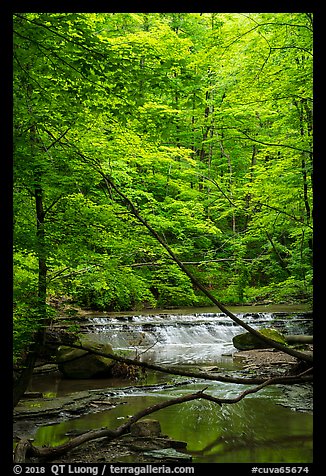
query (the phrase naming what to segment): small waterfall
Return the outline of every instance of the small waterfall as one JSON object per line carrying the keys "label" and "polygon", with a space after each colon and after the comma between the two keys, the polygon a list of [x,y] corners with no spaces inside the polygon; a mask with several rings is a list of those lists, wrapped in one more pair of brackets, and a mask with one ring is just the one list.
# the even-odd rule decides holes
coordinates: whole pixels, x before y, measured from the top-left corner
{"label": "small waterfall", "polygon": [[[244,330],[237,325],[224,314],[220,313],[203,313],[201,314],[179,315],[175,314],[115,317],[99,317],[89,318],[88,332],[100,342],[109,342],[115,350],[134,351],[133,356],[138,355],[143,360],[165,364],[193,364],[214,363],[219,361],[226,355],[230,355],[236,350],[232,344],[232,338]],[[255,328],[262,327],[272,321],[272,313],[246,313],[237,315]]]}

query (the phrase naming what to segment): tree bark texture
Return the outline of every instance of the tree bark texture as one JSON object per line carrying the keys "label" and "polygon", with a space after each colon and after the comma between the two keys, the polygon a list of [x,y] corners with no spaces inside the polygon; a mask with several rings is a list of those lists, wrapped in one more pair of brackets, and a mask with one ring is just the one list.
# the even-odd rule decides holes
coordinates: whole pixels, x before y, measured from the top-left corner
{"label": "tree bark texture", "polygon": [[[46,305],[47,283],[47,275],[46,252],[44,223],[45,217],[43,200],[42,173],[40,167],[35,166],[33,171],[34,185],[33,194],[35,202],[36,224],[37,251],[38,259],[38,291],[37,314],[38,323],[37,324],[38,329],[35,333],[34,343],[28,351],[23,369],[18,377],[14,382],[13,389],[13,404],[15,407],[26,390],[33,371],[37,356],[38,351],[40,347],[44,342],[46,325]],[[36,135],[37,132],[35,124],[31,129],[31,151],[32,157],[36,152],[36,145],[37,140]]]}

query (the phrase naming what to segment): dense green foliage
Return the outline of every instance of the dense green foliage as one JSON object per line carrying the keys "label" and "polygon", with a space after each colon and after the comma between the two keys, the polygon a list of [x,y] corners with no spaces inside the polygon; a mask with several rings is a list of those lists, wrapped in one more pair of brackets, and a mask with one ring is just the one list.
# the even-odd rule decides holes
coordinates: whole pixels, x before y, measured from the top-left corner
{"label": "dense green foliage", "polygon": [[208,304],[155,240],[136,220],[113,191],[106,188],[100,171],[108,174],[196,276],[224,303],[252,302],[268,299],[274,302],[310,300],[312,292],[312,15],[305,13],[254,13],[250,14],[190,13],[29,13],[14,15],[14,255],[15,352],[20,353],[39,323],[52,317],[46,304],[51,297],[66,296],[81,305],[103,310],[139,309],[144,306],[184,306]]}

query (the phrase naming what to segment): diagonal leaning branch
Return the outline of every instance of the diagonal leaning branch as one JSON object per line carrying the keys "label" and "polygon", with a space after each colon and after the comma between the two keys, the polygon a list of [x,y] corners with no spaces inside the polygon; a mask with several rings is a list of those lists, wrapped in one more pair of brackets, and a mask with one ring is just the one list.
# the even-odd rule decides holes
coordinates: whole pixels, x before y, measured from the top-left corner
{"label": "diagonal leaning branch", "polygon": [[[193,378],[197,378],[206,380],[248,385],[249,384],[261,384],[265,382],[265,379],[261,377],[248,377],[250,378],[221,375],[214,373],[199,371],[194,371],[172,367],[162,366],[148,362],[131,359],[112,353],[104,352],[98,349],[75,342],[74,343],[68,342],[67,346],[74,348],[88,351],[89,353],[98,355],[109,358],[113,360],[127,364],[165,373]],[[280,376],[271,377],[274,379],[278,379],[280,384],[290,384],[308,382],[312,381],[312,368],[309,368],[306,373],[307,375],[300,374],[298,375],[278,377]],[[49,343],[62,344],[62,342],[55,341],[49,341]]]}
{"label": "diagonal leaning branch", "polygon": [[210,293],[197,279],[179,259],[165,241],[140,214],[133,203],[119,188],[114,182],[112,178],[105,173],[102,168],[99,160],[92,157],[88,157],[70,144],[61,144],[64,146],[73,147],[76,154],[80,157],[100,175],[104,181],[105,186],[110,194],[113,189],[123,201],[126,206],[128,206],[131,212],[147,229],[150,233],[165,249],[174,261],[185,274],[189,277],[193,284],[205,294],[210,300],[214,304],[234,322],[262,341],[279,350],[300,360],[313,363],[313,354],[309,352],[300,352],[294,349],[288,347],[265,336],[248,325],[229,310]]}
{"label": "diagonal leaning branch", "polygon": [[312,354],[298,351],[294,349],[288,348],[280,343],[268,338],[257,331],[240,319],[215,298],[197,279],[179,259],[164,240],[151,226],[139,213],[132,201],[115,185],[112,179],[108,177],[101,169],[97,167],[97,171],[100,173],[104,180],[108,190],[113,189],[123,200],[125,204],[129,206],[132,213],[148,230],[151,234],[165,249],[169,254],[173,260],[191,280],[193,284],[203,292],[218,308],[236,323],[261,340],[267,343],[272,347],[282,351],[301,360],[309,362],[313,362],[313,358]]}

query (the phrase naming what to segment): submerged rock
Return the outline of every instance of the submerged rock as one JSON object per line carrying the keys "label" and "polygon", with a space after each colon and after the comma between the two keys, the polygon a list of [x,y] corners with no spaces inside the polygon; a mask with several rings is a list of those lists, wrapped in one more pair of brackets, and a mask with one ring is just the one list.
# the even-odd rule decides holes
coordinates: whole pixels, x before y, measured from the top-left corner
{"label": "submerged rock", "polygon": [[132,436],[145,437],[153,437],[160,436],[161,434],[161,428],[160,423],[158,420],[152,419],[143,419],[132,424],[130,428],[130,432]]}
{"label": "submerged rock", "polygon": [[[59,346],[57,353],[58,370],[66,377],[72,379],[84,379],[110,375],[115,362],[115,361],[109,358],[94,354],[92,354],[85,350],[77,349],[67,346]],[[81,344],[95,349],[105,353],[114,353],[110,344],[100,344],[89,338],[83,337],[81,339]]]}

